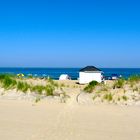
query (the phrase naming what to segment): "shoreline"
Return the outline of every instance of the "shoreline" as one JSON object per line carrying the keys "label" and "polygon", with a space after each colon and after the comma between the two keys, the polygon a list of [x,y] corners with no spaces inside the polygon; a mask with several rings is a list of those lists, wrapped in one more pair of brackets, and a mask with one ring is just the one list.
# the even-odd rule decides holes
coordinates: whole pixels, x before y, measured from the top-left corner
{"label": "shoreline", "polygon": [[[82,68],[54,68],[56,67],[52,68],[48,68],[42,67],[44,68],[39,67],[35,68],[37,67],[21,67],[23,68],[19,67],[1,67],[0,70],[0,74],[13,74],[18,75],[16,74],[22,73],[28,77],[30,74],[34,77],[35,75],[35,78],[37,74],[38,77],[44,77],[43,75],[45,75],[45,77],[50,76],[51,77],[55,80],[56,79],[58,80],[61,74],[68,74],[72,79],[76,79],[76,81],[79,76],[79,70]],[[140,68],[101,68],[104,72],[104,76],[111,76],[113,74],[121,75],[125,78],[127,78],[132,75],[135,75],[140,74]]]}

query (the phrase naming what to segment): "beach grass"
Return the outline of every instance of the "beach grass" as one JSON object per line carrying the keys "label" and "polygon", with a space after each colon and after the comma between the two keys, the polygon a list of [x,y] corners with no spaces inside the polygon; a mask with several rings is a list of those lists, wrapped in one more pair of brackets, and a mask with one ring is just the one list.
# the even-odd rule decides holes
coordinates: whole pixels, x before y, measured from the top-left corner
{"label": "beach grass", "polygon": [[0,75],[0,81],[1,85],[5,90],[14,89],[14,88],[18,91],[23,91],[21,92],[26,93],[28,90],[37,94],[42,95],[44,92],[46,96],[53,96],[54,90],[59,87],[58,84],[51,79],[48,79],[46,84],[45,86],[41,85],[32,85],[26,82],[22,79],[16,78],[18,77],[11,75],[7,75],[8,74],[4,75]]}
{"label": "beach grass", "polygon": [[128,97],[124,95],[123,97],[122,95],[122,99],[125,101],[129,100],[128,99]]}
{"label": "beach grass", "polygon": [[140,75],[133,75],[128,78],[128,82],[132,83],[139,82],[140,80]]}
{"label": "beach grass", "polygon": [[5,91],[1,91],[7,93],[6,91],[16,89],[14,90],[19,91],[23,93],[31,93],[35,94],[36,98],[36,102],[37,102],[42,98],[46,97],[47,96],[55,96],[66,97],[68,96],[70,92],[73,93],[78,91],[79,92],[90,93],[89,97],[90,96],[92,96],[94,102],[98,101],[118,104],[118,102],[132,102],[132,100],[136,101],[140,99],[139,94],[140,96],[140,87],[139,89],[140,81],[140,76],[131,76],[130,78],[126,79],[120,79],[112,81],[107,81],[107,85],[106,83],[104,84],[93,81],[86,85],[82,85],[80,86],[76,85],[76,83],[71,84],[72,80],[71,82],[65,82],[64,80],[64,83],[56,81],[50,78],[44,80],[38,79],[33,79],[23,78],[21,79],[13,75],[0,75],[0,87]]}
{"label": "beach grass", "polygon": [[84,89],[85,92],[91,93],[95,87],[95,86],[99,84],[97,81],[93,81],[89,83]]}
{"label": "beach grass", "polygon": [[15,88],[15,87],[17,83],[17,82],[14,78],[14,76],[10,75],[0,75],[0,81],[2,85],[3,88],[6,89],[10,89]]}
{"label": "beach grass", "polygon": [[54,92],[55,88],[55,86],[51,85],[46,85],[45,89],[46,93],[46,96],[52,96]]}
{"label": "beach grass", "polygon": [[37,86],[32,86],[31,89],[31,91],[41,95],[44,89],[44,86],[40,85],[35,85]]}
{"label": "beach grass", "polygon": [[109,102],[113,100],[113,96],[110,92],[109,94],[105,94],[104,97],[105,100],[109,101]]}
{"label": "beach grass", "polygon": [[125,79],[121,78],[121,79],[116,80],[113,86],[113,88],[123,88],[123,87],[125,83]]}
{"label": "beach grass", "polygon": [[134,75],[127,79],[125,79],[121,78],[117,80],[107,81],[106,80],[105,84],[101,84],[97,83],[97,84],[93,81],[86,86],[83,90],[84,92],[89,93],[92,95],[93,95],[92,98],[94,103],[108,103],[124,105],[131,105],[140,102],[140,76],[138,75]]}
{"label": "beach grass", "polygon": [[31,86],[25,82],[18,81],[17,84],[17,90],[20,91],[24,92],[25,94],[28,90],[28,88],[29,90]]}

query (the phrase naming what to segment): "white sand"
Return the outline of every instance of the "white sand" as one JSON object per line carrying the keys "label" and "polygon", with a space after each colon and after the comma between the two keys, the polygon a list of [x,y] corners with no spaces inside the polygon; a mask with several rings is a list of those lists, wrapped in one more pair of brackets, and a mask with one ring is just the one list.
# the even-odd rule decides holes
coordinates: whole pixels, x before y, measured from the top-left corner
{"label": "white sand", "polygon": [[140,140],[140,107],[133,106],[131,107],[107,105],[77,105],[73,99],[72,99],[66,103],[60,104],[62,103],[47,103],[43,101],[35,105],[28,101],[6,100],[0,100],[0,140]]}

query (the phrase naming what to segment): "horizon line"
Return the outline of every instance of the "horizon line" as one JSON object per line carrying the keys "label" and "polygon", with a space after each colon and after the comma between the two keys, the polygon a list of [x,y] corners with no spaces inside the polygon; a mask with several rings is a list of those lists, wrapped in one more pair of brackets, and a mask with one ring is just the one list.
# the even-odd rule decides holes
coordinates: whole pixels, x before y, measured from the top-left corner
{"label": "horizon line", "polygon": [[[59,69],[64,68],[75,68],[79,69],[80,68],[84,68],[82,67],[40,67],[36,66],[32,67],[9,67],[5,66],[7,67],[0,67],[1,68],[24,68],[22,69],[26,68],[24,69],[29,68],[45,68],[43,69],[48,68],[48,69],[55,68],[61,68]],[[109,68],[110,70],[111,68],[114,69],[114,68],[117,69],[128,69],[126,68],[133,69],[140,69],[140,67],[99,67],[97,68],[104,69],[104,68],[107,69]]]}

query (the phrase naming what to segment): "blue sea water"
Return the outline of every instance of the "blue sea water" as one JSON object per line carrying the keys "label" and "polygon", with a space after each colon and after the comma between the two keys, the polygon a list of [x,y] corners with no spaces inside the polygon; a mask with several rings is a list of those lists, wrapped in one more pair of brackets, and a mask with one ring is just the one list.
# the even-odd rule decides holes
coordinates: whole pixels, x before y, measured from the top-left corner
{"label": "blue sea water", "polygon": [[[15,74],[22,73],[26,76],[28,76],[28,74],[32,74],[33,76],[42,77],[48,76],[54,79],[58,79],[61,74],[67,74],[73,79],[77,79],[79,76],[79,70],[82,68],[0,68],[0,74]],[[140,68],[102,68],[100,69],[104,72],[104,76],[111,76],[113,74],[121,75],[125,78],[127,78],[132,75],[135,75],[140,74]]]}

